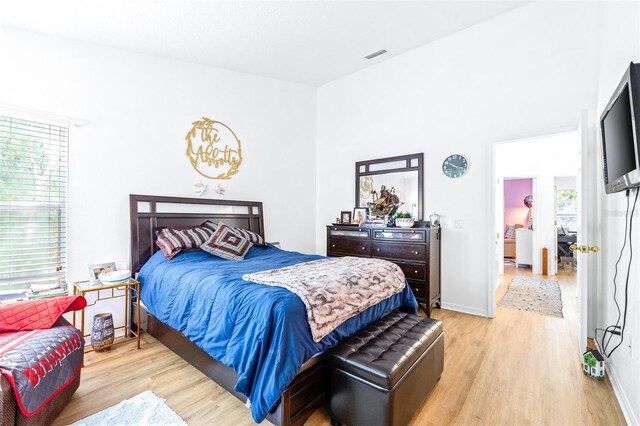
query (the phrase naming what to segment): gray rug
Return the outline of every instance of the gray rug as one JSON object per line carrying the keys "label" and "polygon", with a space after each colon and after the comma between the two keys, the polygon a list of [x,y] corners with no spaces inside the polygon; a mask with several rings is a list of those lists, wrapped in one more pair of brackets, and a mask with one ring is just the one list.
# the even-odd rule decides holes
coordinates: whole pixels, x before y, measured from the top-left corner
{"label": "gray rug", "polygon": [[542,279],[519,276],[515,276],[510,283],[507,291],[498,306],[500,306],[512,309],[533,312],[537,312],[549,316],[563,318],[561,290],[556,280]]}
{"label": "gray rug", "polygon": [[158,397],[150,390],[135,396],[72,424],[72,426],[88,426],[97,425],[104,426],[127,425],[188,425],[172,410],[166,405],[165,400]]}

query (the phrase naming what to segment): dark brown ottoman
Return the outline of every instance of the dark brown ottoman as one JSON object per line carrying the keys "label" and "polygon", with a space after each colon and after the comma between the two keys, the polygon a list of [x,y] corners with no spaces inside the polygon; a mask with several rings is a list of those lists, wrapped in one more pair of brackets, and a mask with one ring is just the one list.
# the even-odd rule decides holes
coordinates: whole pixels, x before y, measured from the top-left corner
{"label": "dark brown ottoman", "polygon": [[409,423],[441,375],[444,364],[444,338],[442,322],[411,314],[395,312],[386,316],[347,339],[330,353],[330,410],[332,425],[367,426],[382,425],[403,426]]}

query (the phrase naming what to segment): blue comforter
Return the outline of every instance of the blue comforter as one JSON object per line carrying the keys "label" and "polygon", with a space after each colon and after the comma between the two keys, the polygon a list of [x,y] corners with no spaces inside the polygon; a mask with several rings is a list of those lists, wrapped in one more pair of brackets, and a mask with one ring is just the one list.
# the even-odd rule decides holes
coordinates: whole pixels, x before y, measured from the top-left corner
{"label": "blue comforter", "polygon": [[318,256],[286,251],[270,247],[252,247],[243,261],[227,261],[202,251],[182,253],[169,262],[159,251],[144,265],[139,274],[141,285],[141,300],[156,318],[181,332],[214,358],[235,371],[240,376],[234,389],[249,397],[254,421],[261,422],[299,371],[303,363],[374,321],[389,311],[403,306],[416,312],[417,303],[408,286],[400,293],[382,301],[344,323],[318,343],[314,342],[306,317],[305,306],[298,296],[283,288],[266,286],[242,281],[243,274],[278,268],[322,258]]}

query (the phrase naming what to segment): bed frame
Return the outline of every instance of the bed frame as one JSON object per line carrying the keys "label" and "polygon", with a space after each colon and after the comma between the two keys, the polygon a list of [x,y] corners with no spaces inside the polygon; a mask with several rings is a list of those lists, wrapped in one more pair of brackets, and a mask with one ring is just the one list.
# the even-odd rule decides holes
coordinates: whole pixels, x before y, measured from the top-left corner
{"label": "bed frame", "polygon": [[[220,200],[142,195],[130,195],[131,245],[131,269],[135,274],[153,254],[158,250],[154,242],[154,228],[165,226],[184,226],[199,225],[207,219],[256,232],[264,237],[263,211],[261,202]],[[303,365],[299,373],[283,394],[280,400],[268,415],[267,420],[279,426],[302,425],[310,415],[325,403],[327,394],[326,367],[321,357],[315,357]],[[234,370],[224,365],[213,358],[178,331],[160,321],[143,308],[141,316],[141,328],[239,399],[246,403],[246,397],[233,390],[238,377]]]}

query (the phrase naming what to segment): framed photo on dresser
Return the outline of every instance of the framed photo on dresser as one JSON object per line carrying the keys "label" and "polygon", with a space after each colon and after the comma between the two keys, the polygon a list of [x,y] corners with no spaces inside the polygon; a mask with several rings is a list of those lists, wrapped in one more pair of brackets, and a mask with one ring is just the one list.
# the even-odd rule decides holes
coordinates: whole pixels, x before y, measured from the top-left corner
{"label": "framed photo on dresser", "polygon": [[361,208],[355,207],[353,213],[353,223],[359,224],[365,222],[368,218],[368,208]]}
{"label": "framed photo on dresser", "polygon": [[352,216],[352,212],[350,211],[341,211],[340,218],[340,223],[343,224],[351,224]]}

